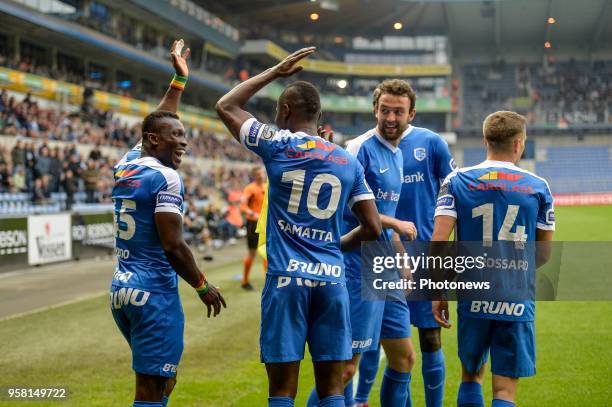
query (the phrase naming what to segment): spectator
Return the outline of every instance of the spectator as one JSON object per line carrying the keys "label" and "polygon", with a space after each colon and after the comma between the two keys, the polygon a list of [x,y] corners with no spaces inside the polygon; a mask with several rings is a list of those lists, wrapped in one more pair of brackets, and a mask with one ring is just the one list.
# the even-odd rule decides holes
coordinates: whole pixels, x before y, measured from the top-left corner
{"label": "spectator", "polygon": [[47,146],[43,146],[40,151],[40,155],[39,155],[35,165],[35,173],[37,178],[49,173],[52,165],[52,160],[49,153],[49,149]]}
{"label": "spectator", "polygon": [[74,176],[73,172],[68,169],[63,177],[62,184],[63,189],[66,194],[66,209],[69,210],[71,209],[74,203],[74,196],[78,189],[78,180]]}
{"label": "spectator", "polygon": [[26,179],[26,175],[24,167],[18,167],[18,168],[13,176],[13,187],[14,191],[12,192],[27,192]]}
{"label": "spectator", "polygon": [[98,176],[98,171],[96,163],[93,159],[89,159],[87,164],[87,168],[83,171],[82,176],[83,181],[85,182],[86,200],[87,203],[96,203],[97,201],[96,192],[97,194]]}
{"label": "spectator", "polygon": [[13,148],[11,152],[11,156],[12,162],[14,167],[25,167],[25,151],[23,146],[23,142],[20,140],[18,140]]}
{"label": "spectator", "polygon": [[34,183],[34,187],[32,191],[32,202],[38,204],[42,204],[46,202],[46,198],[47,198],[45,191],[45,189],[42,178],[37,178]]}
{"label": "spectator", "polygon": [[8,165],[6,162],[1,162],[0,165],[0,192],[10,192],[11,188],[12,181],[11,176]]}

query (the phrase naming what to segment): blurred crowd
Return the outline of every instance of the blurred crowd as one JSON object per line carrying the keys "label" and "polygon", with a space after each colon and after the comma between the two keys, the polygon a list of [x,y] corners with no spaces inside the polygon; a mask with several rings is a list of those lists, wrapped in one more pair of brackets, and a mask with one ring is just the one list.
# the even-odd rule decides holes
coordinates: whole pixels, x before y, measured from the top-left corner
{"label": "blurred crowd", "polygon": [[[112,202],[111,196],[114,183],[113,168],[119,157],[104,156],[99,146],[92,148],[87,155],[82,154],[75,143],[58,143],[51,147],[49,143],[19,138],[12,148],[0,144],[0,194],[9,193],[26,193],[32,204],[41,205],[61,202],[61,207],[70,210],[76,202],[88,204],[108,204]],[[190,238],[199,245],[210,246],[218,246],[225,242],[232,241],[243,228],[243,217],[239,207],[243,188],[250,182],[248,169],[230,168],[224,165],[201,170],[196,164],[184,163],[179,170],[184,179],[186,200],[185,227]],[[58,197],[58,193],[63,193],[63,198]],[[83,199],[79,202],[79,193]]]}
{"label": "blurred crowd", "polygon": [[502,61],[487,65],[472,65],[465,67],[464,78],[464,107],[463,124],[467,126],[476,126],[482,121],[484,112],[491,108],[516,110],[524,114],[532,125],[554,125],[560,127],[572,125],[612,124],[612,63],[608,61],[579,61],[572,60],[561,62],[549,58],[540,64],[509,64]]}
{"label": "blurred crowd", "polygon": [[[135,145],[140,137],[140,122],[131,125],[115,116],[113,111],[105,111],[97,109],[90,109],[73,112],[65,112],[52,108],[41,108],[31,95],[27,95],[20,101],[3,90],[0,94],[0,134],[20,136],[28,138],[74,142],[81,144],[89,144],[109,146],[120,148],[130,148]],[[189,146],[188,155],[225,161],[229,160],[245,162],[256,162],[255,155],[245,150],[233,139],[208,133],[186,126],[187,135],[189,139]]]}
{"label": "blurred crowd", "polygon": [[517,73],[517,87],[523,91],[525,96],[529,97],[533,100],[535,109],[540,112],[540,121],[548,122],[552,119],[568,124],[579,123],[612,123],[611,111],[612,101],[612,63],[603,61],[583,62],[577,62],[573,60],[563,63],[557,63],[551,60],[546,64],[531,66],[524,64],[518,66]]}
{"label": "blurred crowd", "polygon": [[[114,117],[113,112],[95,110],[90,113],[78,112],[68,113],[52,108],[41,108],[30,94],[20,100],[3,90],[0,94],[0,135],[16,137],[14,143],[0,144],[0,193],[26,193],[32,204],[43,205],[58,202],[60,195],[62,208],[70,209],[75,203],[97,204],[110,203],[113,184],[113,167],[122,153],[136,144],[140,136],[140,124],[130,126]],[[179,170],[184,177],[187,212],[185,226],[189,235],[198,245],[217,246],[232,239],[242,230],[243,222],[239,207],[242,189],[250,182],[248,168],[228,165],[228,160],[253,163],[257,158],[232,139],[219,137],[189,127],[189,154],[194,157],[204,157],[217,160],[204,169],[195,161],[185,161]],[[112,150],[104,150],[106,146],[117,148]],[[113,151],[110,156],[103,151]]]}
{"label": "blurred crowd", "polygon": [[86,195],[85,203],[106,203],[111,202],[110,195],[113,183],[113,163],[108,157],[104,157],[98,147],[94,148],[87,157],[82,156],[74,143],[52,147],[47,143],[37,143],[33,141],[18,139],[12,149],[0,144],[0,192],[21,193],[28,193],[33,203],[40,204],[50,203],[52,194],[63,191],[66,195],[65,204],[69,210],[75,202],[75,195],[83,191]]}
{"label": "blurred crowd", "polygon": [[7,55],[0,51],[0,65],[8,68],[65,82],[84,85],[96,89],[128,97],[134,97],[146,100],[155,96],[151,93],[141,92],[135,92],[133,88],[125,88],[120,86],[116,83],[102,76],[98,77],[96,75],[90,76],[85,75],[84,69],[76,63],[76,60],[71,63],[66,63],[69,61],[58,61],[58,66],[53,68],[41,61],[37,61],[34,57],[24,55],[19,59]]}

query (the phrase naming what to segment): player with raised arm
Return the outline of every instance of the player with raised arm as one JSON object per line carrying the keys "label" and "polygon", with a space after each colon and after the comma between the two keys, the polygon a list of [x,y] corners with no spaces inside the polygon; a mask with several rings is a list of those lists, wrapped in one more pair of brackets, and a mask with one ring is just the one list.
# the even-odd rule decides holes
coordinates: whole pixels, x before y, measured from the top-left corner
{"label": "player with raised arm", "polygon": [[[487,160],[475,166],[456,170],[447,177],[441,188],[435,212],[435,224],[432,241],[447,241],[455,228],[456,240],[487,242],[508,240],[518,242],[539,242],[536,251],[536,267],[548,262],[555,223],[553,200],[548,184],[545,180],[517,166],[525,147],[526,133],[525,117],[505,110],[488,115],[483,124],[484,142],[487,149]],[[535,375],[535,340],[534,319],[535,305],[533,301],[524,301],[518,309],[523,311],[509,313],[494,311],[501,309],[515,309],[516,302],[500,303],[509,307],[479,307],[480,301],[458,301],[458,351],[462,366],[462,382],[459,388],[457,406],[462,407],[484,407],[482,388],[485,364],[490,353],[491,361],[493,396],[492,407],[513,407],[519,378]],[[432,301],[433,316],[442,327],[449,328],[448,315],[448,305],[446,301]]]}
{"label": "player with raised arm", "polygon": [[[181,96],[185,88],[188,79],[189,71],[187,61],[191,51],[188,47],[183,54],[184,39],[174,40],[170,50],[170,59],[175,70],[175,74],[167,90],[155,111],[165,111],[177,113],[180,102]],[[139,158],[142,145],[142,138],[133,148],[124,155],[123,159],[129,160]]]}
{"label": "player with raised arm", "polygon": [[[143,119],[141,147],[126,154],[114,168],[115,183],[112,194],[115,213],[117,265],[110,288],[110,302],[113,318],[132,349],[132,365],[136,375],[134,406],[165,406],[176,383],[177,370],[183,349],[184,317],[178,291],[178,274],[193,287],[208,310],[208,315],[218,315],[225,302],[218,290],[208,283],[203,273],[198,269],[191,252],[182,235],[183,227],[182,217],[184,194],[183,182],[176,170],[180,164],[187,145],[184,128],[175,112],[158,109]],[[173,82],[160,106],[176,110],[181,90]],[[173,52],[177,51],[174,43]]]}
{"label": "player with raised arm", "polygon": [[[241,83],[217,102],[217,112],[234,137],[246,147],[260,156],[265,164],[269,181],[269,197],[266,231],[267,237],[268,269],[262,299],[261,332],[260,336],[261,360],[265,363],[269,381],[269,406],[293,406],[297,388],[299,368],[307,342],[312,357],[320,406],[344,406],[342,373],[344,361],[351,358],[351,336],[348,293],[344,280],[344,266],[342,252],[358,247],[362,241],[373,240],[382,232],[373,194],[365,182],[363,168],[356,159],[344,150],[318,136],[317,124],[321,115],[319,93],[311,83],[295,82],[286,87],[278,99],[276,124],[280,130],[259,122],[243,109],[246,103],[262,88],[276,79],[293,75],[301,70],[297,62],[315,52],[314,46],[291,54],[277,65]],[[340,234],[342,216],[345,206],[351,207],[361,225],[344,236]]]}
{"label": "player with raised arm", "polygon": [[[345,381],[350,380],[354,375],[362,354],[370,350],[376,351],[380,345],[384,348],[388,362],[382,382],[380,398],[382,406],[404,406],[409,398],[409,383],[415,356],[411,339],[409,310],[406,301],[393,300],[377,301],[362,298],[361,258],[361,249],[344,254],[345,267],[350,298],[353,359],[345,364]],[[387,93],[381,94],[380,88],[374,93],[373,108],[378,121],[376,127],[349,142],[346,150],[357,158],[364,168],[366,182],[373,190],[384,231],[378,238],[382,241],[391,241],[393,231],[411,241],[416,237],[416,228],[411,222],[401,221],[394,218],[402,187],[402,173],[403,163],[402,152],[398,147],[402,133],[397,131],[386,131],[385,123],[394,122],[402,116],[408,116],[409,96]],[[351,230],[356,226],[357,222],[352,213],[346,210],[344,218],[344,230]],[[308,406],[315,406],[316,393],[312,392]],[[357,404],[368,400],[356,399]]]}

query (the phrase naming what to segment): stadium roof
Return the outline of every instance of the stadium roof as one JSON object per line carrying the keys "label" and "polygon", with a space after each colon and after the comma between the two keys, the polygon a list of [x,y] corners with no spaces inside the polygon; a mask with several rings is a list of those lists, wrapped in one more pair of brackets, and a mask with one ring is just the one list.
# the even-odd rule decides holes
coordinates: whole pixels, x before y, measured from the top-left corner
{"label": "stadium roof", "polygon": [[[545,40],[568,49],[586,49],[593,51],[611,46],[612,32],[612,2],[608,0],[590,0],[586,1],[566,0],[332,0],[258,0],[194,0],[199,4],[237,26],[269,25],[276,29],[331,35],[378,37],[385,35],[447,35],[455,52],[472,48],[502,51],[508,47],[533,45],[542,48]],[[318,21],[311,21],[309,17],[312,12],[320,15]],[[402,30],[393,30],[394,22],[402,22]],[[555,18],[555,24],[548,24],[549,17]]]}

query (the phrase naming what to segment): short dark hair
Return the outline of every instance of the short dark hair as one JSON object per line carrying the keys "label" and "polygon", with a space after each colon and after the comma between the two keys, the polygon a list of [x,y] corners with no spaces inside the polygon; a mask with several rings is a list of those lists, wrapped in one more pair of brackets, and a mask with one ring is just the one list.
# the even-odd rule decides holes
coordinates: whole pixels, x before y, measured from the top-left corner
{"label": "short dark hair", "polygon": [[487,116],[483,124],[483,134],[490,147],[495,151],[502,151],[510,149],[512,145],[512,140],[518,135],[524,132],[526,127],[526,118],[518,113],[510,111],[497,111]]}
{"label": "short dark hair", "polygon": [[304,81],[296,81],[286,87],[279,97],[279,104],[287,104],[293,109],[301,111],[303,114],[305,119],[312,120],[316,119],[321,110],[321,104],[318,89],[311,83]]}
{"label": "short dark hair", "polygon": [[179,116],[175,112],[160,110],[158,110],[151,113],[144,118],[142,124],[142,133],[159,133],[159,120],[166,118],[171,118],[175,119],[180,120]]}
{"label": "short dark hair", "polygon": [[378,85],[374,91],[373,96],[373,105],[375,109],[377,107],[380,96],[384,94],[390,94],[392,95],[408,97],[411,103],[410,110],[411,111],[415,109],[416,95],[410,84],[405,81],[398,79],[387,79],[382,82]]}

